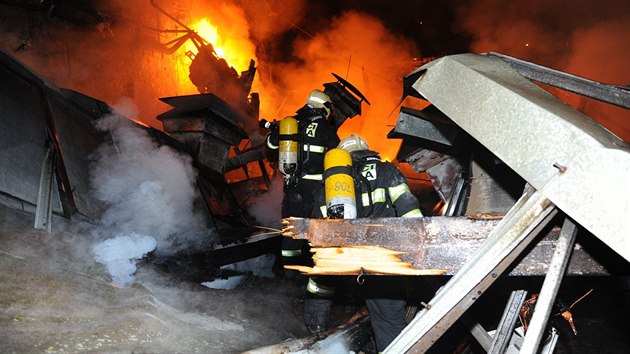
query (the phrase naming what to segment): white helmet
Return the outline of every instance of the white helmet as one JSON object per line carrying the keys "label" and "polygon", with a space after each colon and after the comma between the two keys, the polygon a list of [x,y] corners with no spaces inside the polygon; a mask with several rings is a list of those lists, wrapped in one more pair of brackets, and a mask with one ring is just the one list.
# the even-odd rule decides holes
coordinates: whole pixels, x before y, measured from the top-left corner
{"label": "white helmet", "polygon": [[347,151],[350,152],[361,150],[368,150],[369,148],[368,144],[363,138],[356,134],[351,134],[340,141],[338,147]]}
{"label": "white helmet", "polygon": [[308,96],[306,104],[313,108],[322,108],[325,112],[325,117],[328,117],[330,115],[332,106],[331,100],[329,96],[321,90],[315,89]]}

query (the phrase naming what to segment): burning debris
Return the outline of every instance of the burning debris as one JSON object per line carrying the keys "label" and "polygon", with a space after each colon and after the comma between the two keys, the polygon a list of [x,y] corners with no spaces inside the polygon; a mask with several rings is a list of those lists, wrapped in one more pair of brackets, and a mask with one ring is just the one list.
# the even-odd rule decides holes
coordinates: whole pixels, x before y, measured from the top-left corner
{"label": "burning debris", "polygon": [[214,45],[204,38],[195,31],[187,26],[174,16],[158,5],[155,0],[151,0],[151,5],[183,29],[161,30],[164,32],[181,34],[180,37],[175,38],[164,44],[166,51],[172,53],[178,50],[189,40],[196,49],[196,53],[186,49],[185,55],[191,59],[189,70],[189,78],[201,94],[210,93],[216,94],[237,109],[242,109],[245,114],[257,118],[259,113],[258,93],[250,93],[256,70],[254,60],[250,60],[248,69],[239,75],[233,67],[215,51]]}

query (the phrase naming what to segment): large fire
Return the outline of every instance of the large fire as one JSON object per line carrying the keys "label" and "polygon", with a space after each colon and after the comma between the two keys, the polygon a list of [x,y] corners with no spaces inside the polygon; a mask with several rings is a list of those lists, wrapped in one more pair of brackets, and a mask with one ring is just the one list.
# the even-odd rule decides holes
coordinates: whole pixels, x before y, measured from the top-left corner
{"label": "large fire", "polygon": [[[395,125],[402,88],[402,76],[413,69],[414,46],[390,36],[378,21],[371,18],[365,19],[354,13],[338,20],[334,28],[317,36],[297,41],[293,63],[282,60],[258,60],[256,53],[262,50],[252,42],[249,24],[235,9],[223,8],[222,12],[228,13],[232,16],[216,16],[216,8],[209,17],[207,11],[192,11],[191,15],[205,15],[190,21],[185,25],[213,45],[216,55],[224,59],[239,75],[248,68],[250,60],[255,60],[257,69],[251,91],[260,94],[260,117],[271,121],[293,114],[305,103],[307,94],[314,89],[323,89],[323,83],[336,81],[331,74],[335,72],[349,81],[369,98],[370,106],[363,103],[362,114],[345,122],[339,131],[340,138],[353,133],[361,134],[369,142],[372,149],[380,152],[383,157],[391,160],[395,158],[400,141],[387,139],[386,134]],[[177,79],[181,94],[194,94],[199,92],[189,78],[190,63],[199,50],[192,41],[188,41],[175,52]],[[368,38],[364,41],[355,41],[357,33]]]}
{"label": "large fire", "polygon": [[[391,60],[391,55],[386,55],[387,61],[373,54],[396,52],[396,48],[388,48],[388,44],[383,44],[382,39],[385,30],[376,23],[369,23],[375,26],[376,37],[380,42],[377,48],[370,48],[371,41],[333,50],[319,50],[319,46],[333,39],[340,42],[348,42],[337,36],[335,32],[325,33],[322,38],[315,38],[301,43],[303,54],[316,51],[317,55],[305,60],[302,67],[291,63],[273,62],[261,62],[256,57],[256,48],[246,31],[238,32],[235,28],[244,26],[233,26],[226,18],[216,17],[203,17],[191,21],[187,26],[212,45],[217,56],[222,58],[240,74],[248,68],[250,60],[255,60],[258,68],[251,91],[260,94],[260,117],[271,120],[294,114],[305,102],[309,92],[314,89],[323,89],[323,83],[335,81],[332,72],[340,73],[368,97],[372,105],[368,106],[364,103],[362,115],[346,121],[339,131],[340,138],[353,133],[358,133],[368,140],[372,149],[380,152],[383,157],[390,160],[394,159],[400,142],[396,140],[387,140],[386,135],[395,123],[398,112],[396,108],[402,89],[402,75],[413,69],[408,60],[401,71],[400,65],[407,59]],[[184,94],[194,94],[198,92],[196,86],[189,80],[189,68],[192,60],[199,50],[192,41],[187,41],[175,54],[177,58],[177,80]],[[355,16],[350,16],[343,25],[357,27],[361,21]],[[346,33],[348,29],[339,29]],[[230,21],[236,21],[234,16]]]}

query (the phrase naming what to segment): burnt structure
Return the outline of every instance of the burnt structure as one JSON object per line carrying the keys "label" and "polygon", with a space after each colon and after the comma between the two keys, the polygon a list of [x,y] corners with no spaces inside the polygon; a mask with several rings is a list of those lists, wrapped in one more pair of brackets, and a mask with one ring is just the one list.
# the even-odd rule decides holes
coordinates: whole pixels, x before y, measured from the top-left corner
{"label": "burnt structure", "polygon": [[369,105],[370,103],[364,95],[349,82],[338,75],[334,73],[331,74],[338,80],[334,82],[323,83],[324,91],[331,99],[333,104],[333,114],[331,118],[333,124],[337,129],[347,120],[361,114],[361,103],[364,102]]}
{"label": "burnt structure", "polygon": [[167,97],[159,99],[175,108],[157,116],[158,120],[162,121],[164,130],[176,139],[188,145],[193,153],[200,168],[207,169],[213,173],[220,175],[224,174],[229,152],[231,146],[238,146],[242,140],[248,138],[247,133],[240,127],[247,118],[211,92],[206,94],[185,96]]}
{"label": "burnt structure", "polygon": [[[107,206],[92,194],[89,177],[93,155],[99,146],[112,140],[110,133],[96,129],[96,122],[105,116],[118,115],[130,125],[145,132],[158,145],[165,145],[180,153],[191,156],[198,171],[196,204],[203,209],[209,224],[220,236],[219,244],[234,244],[245,243],[254,230],[249,226],[252,222],[239,199],[232,192],[231,187],[224,176],[230,149],[248,136],[240,127],[244,116],[217,97],[211,94],[163,98],[165,102],[172,104],[174,108],[160,116],[168,133],[128,120],[105,103],[75,91],[60,88],[41,77],[6,53],[0,51],[0,77],[3,83],[0,94],[0,136],[3,147],[0,154],[0,200],[7,205],[34,213],[35,218],[34,227],[50,231],[53,213],[69,219],[84,218],[97,223]],[[205,279],[218,267],[274,251],[277,240],[259,238],[238,251],[224,249],[210,263],[203,261],[197,269],[205,269]],[[197,253],[179,256],[187,264],[200,257]],[[210,257],[207,250],[203,250],[203,257]]]}

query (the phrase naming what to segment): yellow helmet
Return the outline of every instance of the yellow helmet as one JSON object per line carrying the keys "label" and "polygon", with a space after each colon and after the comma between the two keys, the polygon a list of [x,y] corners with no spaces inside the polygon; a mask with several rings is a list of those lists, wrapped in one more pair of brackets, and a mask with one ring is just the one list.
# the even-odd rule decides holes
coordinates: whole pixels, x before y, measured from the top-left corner
{"label": "yellow helmet", "polygon": [[347,151],[350,152],[361,150],[368,150],[369,148],[368,143],[363,138],[356,134],[351,134],[340,141],[338,147]]}
{"label": "yellow helmet", "polygon": [[315,89],[308,96],[306,104],[313,108],[322,108],[325,112],[325,117],[327,117],[331,114],[332,102],[329,96],[321,90]]}

